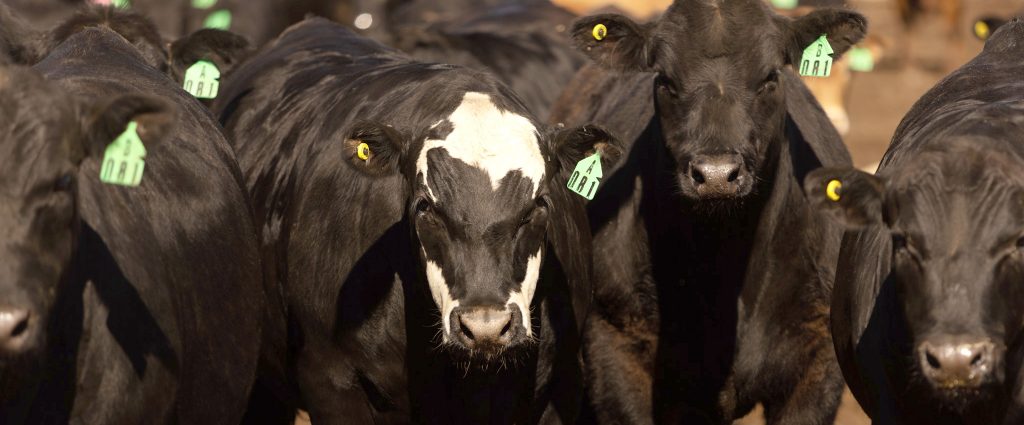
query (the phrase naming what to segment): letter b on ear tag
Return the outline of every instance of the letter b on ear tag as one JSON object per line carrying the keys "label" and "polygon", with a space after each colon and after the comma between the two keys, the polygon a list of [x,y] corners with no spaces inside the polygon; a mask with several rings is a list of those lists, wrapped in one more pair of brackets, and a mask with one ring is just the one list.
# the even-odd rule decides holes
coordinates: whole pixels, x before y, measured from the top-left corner
{"label": "letter b on ear tag", "polygon": [[103,159],[100,177],[101,182],[108,184],[132,187],[137,187],[141,182],[145,168],[144,159],[147,153],[145,148],[137,133],[137,122],[131,121],[125,131],[114,140],[106,149]]}
{"label": "letter b on ear tag", "polygon": [[815,41],[803,51],[799,72],[800,76],[819,77],[824,78],[830,76],[833,60],[832,55],[834,52],[827,39],[827,35],[823,34]]}
{"label": "letter b on ear tag", "polygon": [[219,88],[219,84],[220,72],[214,64],[208,61],[200,60],[187,69],[185,75],[183,88],[195,97],[202,99],[212,99],[216,98]]}
{"label": "letter b on ear tag", "polygon": [[596,193],[603,174],[600,158],[600,153],[596,153],[578,162],[567,185],[570,190],[589,200],[593,199]]}

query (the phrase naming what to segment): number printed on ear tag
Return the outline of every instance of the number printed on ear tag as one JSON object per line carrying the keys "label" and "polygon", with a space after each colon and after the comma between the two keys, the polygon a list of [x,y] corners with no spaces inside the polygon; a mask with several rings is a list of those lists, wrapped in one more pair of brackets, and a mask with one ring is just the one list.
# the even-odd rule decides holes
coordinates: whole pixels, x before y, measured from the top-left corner
{"label": "number printed on ear tag", "polygon": [[200,60],[187,69],[185,75],[183,89],[195,97],[202,99],[214,99],[218,95],[220,72],[214,64],[208,61]]}
{"label": "number printed on ear tag", "polygon": [[120,135],[106,148],[101,168],[100,181],[107,184],[133,187],[137,187],[141,182],[145,168],[144,159],[147,153],[145,148],[137,133],[137,122],[131,121],[125,131]]}
{"label": "number printed on ear tag", "polygon": [[600,158],[600,153],[596,153],[578,162],[568,182],[567,187],[572,191],[589,200],[593,200],[599,186],[603,173]]}
{"label": "number printed on ear tag", "polygon": [[833,60],[832,55],[834,52],[827,39],[827,35],[823,34],[815,41],[803,51],[799,72],[801,76],[819,77],[823,78],[830,77]]}

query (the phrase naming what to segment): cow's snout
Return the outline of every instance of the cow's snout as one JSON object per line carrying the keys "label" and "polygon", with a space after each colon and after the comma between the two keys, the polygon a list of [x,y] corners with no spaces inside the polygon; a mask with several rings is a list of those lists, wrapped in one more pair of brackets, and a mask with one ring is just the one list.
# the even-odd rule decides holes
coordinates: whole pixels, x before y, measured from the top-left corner
{"label": "cow's snout", "polygon": [[452,323],[456,324],[454,331],[458,340],[469,349],[477,350],[500,349],[509,345],[513,342],[516,331],[515,320],[517,315],[515,310],[503,306],[499,307],[487,307],[457,308],[452,312],[453,318]]}
{"label": "cow's snout", "polygon": [[709,198],[726,198],[740,196],[750,177],[746,171],[742,157],[737,154],[727,154],[723,155],[697,155],[690,162],[689,177],[698,196]]}
{"label": "cow's snout", "polygon": [[921,368],[928,380],[937,388],[942,390],[977,388],[986,382],[994,372],[999,355],[995,344],[987,340],[953,339],[944,339],[940,341],[925,341],[918,346],[918,355]]}
{"label": "cow's snout", "polygon": [[0,356],[5,355],[13,355],[18,354],[26,349],[32,333],[32,319],[29,309],[6,308],[0,307]]}

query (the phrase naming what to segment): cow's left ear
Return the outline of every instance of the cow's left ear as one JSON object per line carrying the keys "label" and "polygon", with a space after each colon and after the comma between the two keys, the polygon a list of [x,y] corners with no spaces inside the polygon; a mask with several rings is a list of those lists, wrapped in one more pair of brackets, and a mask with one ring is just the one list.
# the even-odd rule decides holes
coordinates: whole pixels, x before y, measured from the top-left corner
{"label": "cow's left ear", "polygon": [[389,125],[375,122],[363,121],[354,125],[345,140],[343,146],[343,154],[346,160],[360,171],[372,176],[385,176],[399,173],[401,169],[401,160],[404,152],[402,148],[405,137],[396,129]]}
{"label": "cow's left ear", "polygon": [[131,122],[136,122],[135,130],[145,147],[149,150],[170,138],[177,119],[177,108],[172,104],[160,98],[135,94],[120,96],[95,108],[86,116],[84,126],[86,155],[99,159],[103,157],[108,146],[119,136],[125,132]]}
{"label": "cow's left ear", "polygon": [[654,63],[650,52],[649,25],[639,25],[628,18],[617,14],[601,14],[580,18],[574,23],[570,33],[574,46],[601,66],[611,69],[633,71],[649,71]]}
{"label": "cow's left ear", "polygon": [[201,29],[184,38],[177,40],[171,44],[170,50],[171,62],[171,77],[180,83],[184,82],[184,75],[187,69],[200,60],[209,61],[215,65],[223,78],[252,54],[254,50],[246,38],[242,36],[231,32],[214,29]]}
{"label": "cow's left ear", "polygon": [[804,191],[812,207],[832,217],[849,229],[855,229],[868,226],[883,224],[883,211],[885,184],[881,178],[855,169],[821,168],[808,174],[804,182]]}
{"label": "cow's left ear", "polygon": [[833,59],[837,59],[866,36],[867,22],[864,16],[856,12],[840,9],[822,8],[789,22],[789,28],[785,45],[788,64],[799,64],[804,50],[810,46],[822,35],[826,35],[833,52]]}
{"label": "cow's left ear", "polygon": [[600,153],[602,167],[607,169],[617,164],[623,153],[620,140],[603,128],[593,125],[585,125],[580,127],[570,128],[558,128],[551,140],[549,151],[555,155],[560,169],[559,173],[567,174],[573,170],[578,162],[596,153]]}

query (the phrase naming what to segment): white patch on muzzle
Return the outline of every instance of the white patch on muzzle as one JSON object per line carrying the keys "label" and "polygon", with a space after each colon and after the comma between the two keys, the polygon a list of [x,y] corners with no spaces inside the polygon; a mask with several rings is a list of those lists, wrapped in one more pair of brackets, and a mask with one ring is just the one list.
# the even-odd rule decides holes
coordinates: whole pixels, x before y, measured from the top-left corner
{"label": "white patch on muzzle", "polygon": [[448,341],[451,328],[450,323],[450,317],[453,309],[459,305],[459,301],[452,299],[449,288],[440,267],[435,262],[427,260],[426,263],[426,275],[430,291],[434,300],[438,307],[441,314],[443,329],[443,341]]}
{"label": "white patch on muzzle", "polygon": [[518,170],[533,183],[534,193],[538,192],[545,170],[545,163],[540,149],[537,129],[528,118],[508,111],[501,111],[491,100],[488,94],[467,91],[461,103],[447,119],[453,126],[451,133],[443,140],[430,139],[425,141],[416,163],[418,173],[423,175],[429,195],[433,198],[428,177],[429,169],[427,155],[431,149],[445,149],[449,155],[485,172],[491,180],[492,189],[497,190],[501,179],[514,170]]}
{"label": "white patch on muzzle", "polygon": [[526,330],[527,336],[532,336],[532,324],[530,312],[530,306],[535,293],[536,288],[539,277],[542,255],[542,249],[528,259],[525,277],[520,286],[520,291],[513,291],[510,295],[509,299],[505,305],[510,306],[515,303],[520,311],[522,319],[522,324]]}

